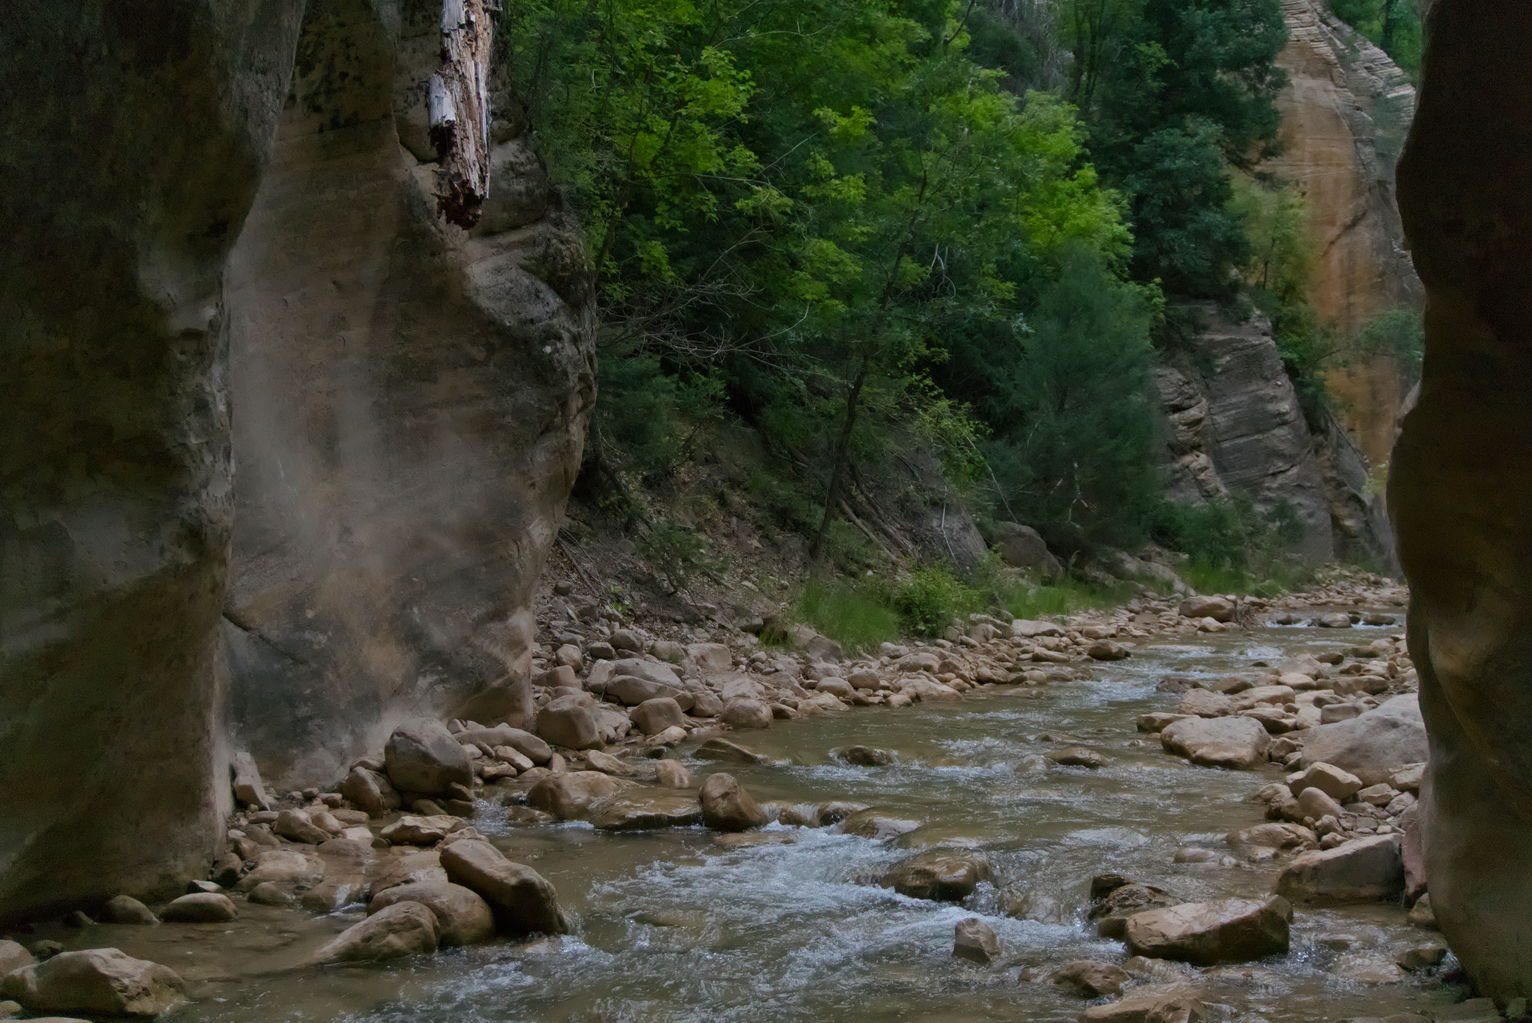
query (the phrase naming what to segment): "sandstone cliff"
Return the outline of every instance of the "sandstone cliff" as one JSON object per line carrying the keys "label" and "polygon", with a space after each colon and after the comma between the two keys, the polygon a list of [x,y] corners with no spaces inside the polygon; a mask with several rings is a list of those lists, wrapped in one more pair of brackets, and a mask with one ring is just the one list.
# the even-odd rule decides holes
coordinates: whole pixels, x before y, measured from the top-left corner
{"label": "sandstone cliff", "polygon": [[[1277,61],[1290,77],[1277,102],[1282,116],[1281,154],[1263,167],[1296,186],[1305,199],[1310,247],[1316,256],[1307,293],[1319,316],[1347,336],[1387,309],[1420,306],[1420,286],[1403,245],[1403,233],[1395,203],[1394,165],[1415,105],[1415,91],[1407,76],[1379,49],[1331,14],[1325,0],[1282,0],[1290,40]],[[1373,465],[1387,462],[1408,383],[1396,359],[1384,353],[1332,373],[1327,383],[1340,399],[1341,417]]]}
{"label": "sandstone cliff", "polygon": [[[219,836],[232,727],[283,780],[330,781],[334,765],[413,709],[447,713],[486,691],[502,710],[524,703],[526,601],[577,463],[591,387],[589,301],[576,247],[512,122],[494,124],[496,196],[472,236],[437,219],[434,153],[422,134],[423,75],[439,61],[438,3],[274,0],[89,0],[75,5],[25,5],[0,22],[5,137],[0,147],[0,212],[10,254],[0,278],[0,345],[11,368],[0,437],[0,917],[43,911],[125,890],[146,892],[203,870]],[[332,756],[301,764],[294,752],[321,734]]]}

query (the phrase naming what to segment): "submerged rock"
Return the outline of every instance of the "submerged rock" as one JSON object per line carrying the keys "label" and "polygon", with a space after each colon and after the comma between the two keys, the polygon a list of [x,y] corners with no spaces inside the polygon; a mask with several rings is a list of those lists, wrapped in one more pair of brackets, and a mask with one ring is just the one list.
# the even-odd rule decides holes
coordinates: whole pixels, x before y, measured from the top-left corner
{"label": "submerged rock", "polygon": [[852,766],[889,766],[895,762],[896,756],[892,751],[863,745],[853,745],[832,750],[831,754],[835,759]]}
{"label": "submerged rock", "polygon": [[238,917],[238,911],[233,901],[224,895],[216,893],[195,893],[181,896],[167,905],[160,915],[163,921],[169,923],[212,923],[232,921]]}
{"label": "submerged rock", "polygon": [[533,806],[566,820],[579,818],[587,808],[597,801],[613,795],[624,787],[624,783],[606,774],[595,771],[576,771],[551,775],[537,782],[528,792],[528,798]]}
{"label": "submerged rock", "polygon": [[715,831],[738,832],[760,827],[768,823],[768,818],[753,798],[731,774],[719,773],[708,776],[698,794],[704,824]]}
{"label": "submerged rock", "polygon": [[973,894],[979,883],[991,877],[990,865],[981,854],[966,850],[938,850],[925,852],[896,864],[883,877],[881,884],[909,897],[937,901],[959,902]]}
{"label": "submerged rock", "polygon": [[990,965],[1000,954],[999,940],[992,928],[975,916],[958,922],[955,926],[953,953],[954,957],[963,959],[982,965]]}
{"label": "submerged rock", "polygon": [[438,924],[438,942],[441,947],[463,946],[489,940],[495,935],[494,919],[489,905],[481,896],[466,887],[448,882],[427,882],[406,883],[389,888],[377,894],[369,903],[368,914],[374,915],[398,903],[409,902],[419,903],[431,911]]}
{"label": "submerged rock", "polygon": [[184,982],[176,972],[161,964],[134,958],[112,947],[60,953],[42,963],[24,967],[5,976],[0,983],[0,995],[13,999],[32,1012],[69,1012],[107,1016],[156,1017],[188,1001]]}
{"label": "submerged rock", "polygon": [[1206,1009],[1196,988],[1181,985],[1157,985],[1138,989],[1119,1001],[1086,1009],[1080,1018],[1082,1023],[1199,1023],[1205,1018]]}
{"label": "submerged rock", "polygon": [[389,906],[347,929],[316,951],[311,960],[315,964],[380,961],[410,955],[436,952],[439,944],[439,924],[432,910],[419,902],[403,901]]}
{"label": "submerged rock", "polygon": [[[135,925],[150,925],[160,923],[158,918],[141,900],[125,895],[118,895],[109,900],[98,914],[99,919],[104,923]],[[0,977],[8,972],[3,951],[0,951]],[[0,947],[8,943],[0,942]]]}
{"label": "submerged rock", "polygon": [[1087,960],[1077,960],[1066,964],[1051,973],[1047,979],[1049,983],[1080,997],[1088,999],[1119,994],[1131,978],[1126,971],[1115,965]]}

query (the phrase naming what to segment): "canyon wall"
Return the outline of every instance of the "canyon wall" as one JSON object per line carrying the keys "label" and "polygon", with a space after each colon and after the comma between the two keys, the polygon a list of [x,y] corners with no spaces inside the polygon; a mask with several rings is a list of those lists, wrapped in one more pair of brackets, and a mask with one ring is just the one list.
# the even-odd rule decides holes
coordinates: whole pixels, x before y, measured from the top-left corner
{"label": "canyon wall", "polygon": [[1426,52],[1418,112],[1399,172],[1400,204],[1417,269],[1426,289],[1426,354],[1418,401],[1407,417],[1392,463],[1390,498],[1403,565],[1412,590],[1409,646],[1421,679],[1421,703],[1430,737],[1430,760],[1421,799],[1423,846],[1433,908],[1449,943],[1481,991],[1500,1000],[1532,996],[1532,743],[1532,405],[1526,398],[1532,375],[1532,136],[1523,127],[1532,116],[1532,6],[1480,0],[1436,0],[1428,17]]}
{"label": "canyon wall", "polygon": [[150,889],[202,869],[215,844],[225,784],[218,771],[216,633],[233,512],[222,267],[256,190],[288,77],[300,5],[296,2],[146,0],[135,4],[95,2],[17,5],[0,20],[0,124],[0,218],[7,235],[0,289],[0,340],[7,366],[6,399],[0,407],[0,915],[63,906],[84,894]]}
{"label": "canyon wall", "polygon": [[435,208],[434,151],[427,136],[421,87],[439,57],[438,4],[413,0],[392,11],[362,0],[312,3],[299,45],[296,71],[270,164],[229,268],[236,509],[231,578],[223,619],[237,744],[252,751],[269,781],[283,788],[333,784],[356,757],[376,750],[399,719],[426,714],[525,722],[530,715],[530,593],[578,469],[586,416],[594,398],[590,288],[578,229],[563,212],[514,118],[493,121],[491,193],[478,226],[468,233],[443,223]]}
{"label": "canyon wall", "polygon": [[1366,463],[1346,433],[1326,410],[1312,413],[1323,421],[1312,428],[1284,367],[1269,324],[1259,313],[1238,318],[1210,303],[1186,307],[1192,326],[1155,369],[1155,382],[1164,419],[1161,465],[1170,499],[1191,505],[1244,494],[1260,513],[1289,520],[1296,536],[1291,549],[1304,561],[1317,564],[1341,557],[1362,557],[1385,563],[1391,557],[1389,531],[1375,496],[1369,493]]}
{"label": "canyon wall", "polygon": [[1,21],[0,218],[9,235],[0,287],[0,342],[9,370],[0,433],[0,919],[50,912],[124,891],[152,894],[202,873],[220,838],[231,750],[248,747],[285,784],[333,782],[338,765],[407,714],[463,711],[514,718],[526,709],[527,594],[555,530],[593,395],[589,288],[578,245],[514,119],[493,122],[493,195],[473,233],[443,224],[436,208],[435,152],[425,132],[424,76],[440,62],[440,4],[423,0],[89,0],[20,6]]}
{"label": "canyon wall", "polygon": [[[1282,117],[1281,153],[1262,167],[1294,185],[1305,200],[1309,246],[1315,255],[1307,294],[1318,315],[1346,339],[1377,315],[1394,308],[1419,308],[1420,287],[1403,244],[1403,232],[1395,202],[1394,165],[1415,105],[1415,91],[1408,78],[1385,53],[1330,13],[1326,0],[1282,0],[1290,40],[1277,60],[1290,79],[1276,101]],[[1387,463],[1404,397],[1411,383],[1397,357],[1379,352],[1328,372],[1327,384],[1338,400],[1339,414],[1371,463]]]}

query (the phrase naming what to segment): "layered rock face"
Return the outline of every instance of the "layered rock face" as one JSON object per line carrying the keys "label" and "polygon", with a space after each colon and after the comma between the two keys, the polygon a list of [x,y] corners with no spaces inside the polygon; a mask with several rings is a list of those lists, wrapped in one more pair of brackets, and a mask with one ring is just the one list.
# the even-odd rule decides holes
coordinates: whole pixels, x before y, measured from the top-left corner
{"label": "layered rock face", "polygon": [[1184,503],[1226,499],[1235,493],[1249,496],[1258,510],[1272,515],[1284,510],[1295,518],[1301,531],[1293,550],[1306,560],[1318,563],[1350,552],[1384,558],[1388,548],[1387,525],[1366,489],[1366,465],[1338,424],[1312,435],[1265,319],[1258,316],[1236,321],[1210,303],[1189,308],[1196,327],[1156,370],[1155,380],[1166,422],[1163,464],[1169,496]]}
{"label": "layered rock face", "polygon": [[[589,299],[574,235],[513,123],[493,124],[494,194],[473,234],[441,223],[423,110],[425,76],[440,62],[437,2],[230,0],[89,1],[19,8],[0,23],[5,141],[0,147],[0,213],[11,256],[0,278],[0,340],[9,368],[0,436],[0,918],[36,913],[200,874],[218,839],[231,747],[248,745],[279,782],[334,782],[338,763],[412,713],[471,712],[513,719],[525,710],[526,599],[576,467],[591,387]],[[322,740],[329,757],[303,762],[296,751]]]}
{"label": "layered rock face", "polygon": [[1421,679],[1421,703],[1430,736],[1431,756],[1422,796],[1423,840],[1432,905],[1453,949],[1483,992],[1499,999],[1532,995],[1532,785],[1532,487],[1532,406],[1525,393],[1532,376],[1532,136],[1520,128],[1532,114],[1532,78],[1525,58],[1532,40],[1532,8],[1480,0],[1437,0],[1429,15],[1427,52],[1418,113],[1399,173],[1400,203],[1414,259],[1427,293],[1427,353],[1418,404],[1408,416],[1394,456],[1390,495],[1404,567],[1412,587],[1409,645]]}
{"label": "layered rock face", "polygon": [[[1318,315],[1348,335],[1388,308],[1418,308],[1421,288],[1403,246],[1403,233],[1395,203],[1393,168],[1416,99],[1408,77],[1379,49],[1334,16],[1323,0],[1282,0],[1290,40],[1277,61],[1290,78],[1277,100],[1282,117],[1281,153],[1264,167],[1297,186],[1306,203],[1309,240],[1315,259],[1308,294]],[[1346,424],[1374,465],[1387,462],[1406,386],[1395,358],[1382,354],[1330,375],[1329,384],[1342,400]]]}
{"label": "layered rock face", "polygon": [[223,625],[237,738],[279,787],[330,783],[407,716],[457,714],[524,724],[530,716],[528,599],[578,467],[584,419],[594,397],[589,288],[579,237],[514,123],[495,121],[491,193],[480,224],[469,234],[442,223],[435,207],[434,151],[427,137],[422,85],[439,58],[439,3],[411,1],[394,10],[360,0],[311,5],[274,153],[229,270],[236,510],[231,579]]}

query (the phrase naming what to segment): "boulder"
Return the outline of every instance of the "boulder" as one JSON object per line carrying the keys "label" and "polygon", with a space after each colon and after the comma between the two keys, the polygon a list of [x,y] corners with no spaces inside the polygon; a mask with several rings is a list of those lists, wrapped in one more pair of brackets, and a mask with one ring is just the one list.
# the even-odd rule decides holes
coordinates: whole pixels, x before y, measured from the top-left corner
{"label": "boulder", "polygon": [[152,1018],[187,1002],[186,987],[180,976],[166,966],[129,956],[117,949],[103,948],[59,953],[43,962],[15,970],[0,980],[0,995],[16,1001],[33,1013],[56,1012]]}
{"label": "boulder", "polygon": [[397,903],[410,902],[419,903],[430,910],[438,923],[438,942],[441,947],[463,946],[490,940],[495,934],[494,920],[488,903],[474,891],[454,883],[425,881],[406,883],[385,889],[373,897],[368,907],[368,915],[373,915]]}
{"label": "boulder", "polygon": [[1000,954],[999,940],[992,928],[975,916],[960,921],[955,925],[953,953],[954,957],[964,959],[980,965],[990,965]]}
{"label": "boulder", "polygon": [[894,865],[883,877],[881,884],[909,897],[934,901],[960,902],[974,892],[981,881],[988,880],[991,875],[989,864],[980,854],[967,850],[938,849],[924,852]]}
{"label": "boulder", "polygon": [[672,689],[679,690],[683,688],[682,680],[670,665],[641,658],[629,658],[610,662],[610,678],[627,676],[665,685]]}
{"label": "boulder", "polygon": [[381,837],[394,845],[432,846],[436,844],[453,832],[467,826],[465,821],[453,815],[404,815],[380,831]]}
{"label": "boulder", "polygon": [[233,901],[221,893],[194,893],[181,896],[171,902],[161,911],[160,918],[167,923],[217,923],[233,921],[239,914]]}
{"label": "boulder", "polygon": [[675,698],[682,690],[677,686],[634,676],[617,676],[592,689],[626,706],[635,707],[651,699],[664,698]]}
{"label": "boulder", "polygon": [[1160,734],[1162,744],[1165,749],[1202,766],[1237,769],[1251,769],[1266,762],[1270,743],[1269,734],[1259,722],[1245,717],[1234,717],[1210,719],[1191,717],[1169,724]]}
{"label": "boulder", "polygon": [[613,795],[621,789],[624,783],[606,774],[595,771],[575,771],[550,775],[537,782],[528,792],[528,799],[532,805],[565,820],[580,818],[587,808],[597,801]]}
{"label": "boulder", "polygon": [[13,971],[23,967],[33,965],[36,961],[31,953],[18,942],[4,939],[0,939],[0,978]]}
{"label": "boulder", "polygon": [[1009,631],[1012,637],[1024,639],[1035,639],[1043,637],[1064,636],[1064,629],[1056,623],[1032,620],[1016,619],[1010,623]]}
{"label": "boulder", "polygon": [[[149,925],[160,923],[158,918],[141,900],[125,895],[118,895],[107,901],[97,916],[103,923],[138,925]],[[0,977],[8,972],[3,951],[4,942],[0,942]]]}
{"label": "boulder", "polygon": [[1232,898],[1146,910],[1128,917],[1124,934],[1130,954],[1183,961],[1202,966],[1250,961],[1288,951],[1292,908],[1284,898],[1274,896],[1263,899]]}
{"label": "boulder", "polygon": [[1229,833],[1225,837],[1225,841],[1238,852],[1254,859],[1269,859],[1282,851],[1312,849],[1318,845],[1318,836],[1312,831],[1297,824],[1273,822],[1254,826]]}
{"label": "boulder", "polygon": [[342,932],[315,952],[310,961],[315,964],[382,961],[409,955],[434,953],[439,945],[439,925],[434,913],[426,906],[416,901],[402,901],[384,908]]}
{"label": "boulder", "polygon": [[839,822],[840,829],[843,833],[878,841],[887,841],[902,835],[912,832],[921,827],[921,821],[896,817],[886,812],[874,809],[865,808],[851,812]]}
{"label": "boulder", "polygon": [[387,741],[384,751],[385,772],[392,785],[401,791],[431,796],[448,794],[454,784],[472,787],[473,775],[468,756],[456,738],[437,719],[421,718],[403,724],[396,728]]}
{"label": "boulder", "polygon": [[1353,774],[1365,785],[1388,781],[1393,772],[1405,765],[1427,760],[1427,742],[1425,729],[1416,694],[1406,694],[1391,698],[1375,709],[1348,720],[1322,725],[1309,729],[1305,737],[1302,759],[1304,767],[1325,763]]}
{"label": "boulder", "polygon": [[564,696],[553,700],[537,713],[535,727],[537,736],[551,744],[577,750],[596,748],[602,746],[601,733],[596,714],[587,703],[578,696]]}
{"label": "boulder", "polygon": [[543,933],[557,934],[567,932],[568,926],[559,905],[556,891],[550,883],[531,867],[509,861],[490,843],[481,839],[468,839],[452,843],[441,851],[441,863],[451,881],[474,891],[489,904],[499,930],[512,934]]}
{"label": "boulder", "polygon": [[1047,979],[1049,983],[1079,997],[1087,999],[1117,995],[1130,980],[1129,974],[1119,967],[1111,964],[1085,960],[1077,960],[1065,964],[1052,972]]}
{"label": "boulder", "polygon": [[686,788],[692,785],[692,777],[690,771],[677,760],[665,758],[655,762],[656,782],[661,786],[672,788]]}
{"label": "boulder", "polygon": [[455,737],[460,743],[475,744],[492,748],[504,746],[515,750],[535,764],[546,764],[553,754],[546,741],[527,731],[505,724],[484,728],[471,728],[458,733]]}
{"label": "boulder", "polygon": [[247,752],[242,751],[235,754],[230,765],[233,792],[237,805],[258,810],[268,810],[270,805],[270,798],[253,757]]}
{"label": "boulder", "polygon": [[667,696],[663,696],[644,701],[630,711],[630,717],[637,728],[645,735],[657,735],[672,726],[681,725],[684,719],[683,713],[676,700]]}
{"label": "boulder", "polygon": [[723,723],[737,729],[766,728],[771,726],[773,719],[771,708],[763,701],[747,697],[736,697],[725,701],[720,716]]}
{"label": "boulder", "polygon": [[1401,835],[1391,834],[1357,839],[1332,848],[1304,853],[1291,862],[1279,877],[1276,888],[1277,893],[1296,902],[1327,904],[1357,903],[1396,899],[1403,893],[1404,873]]}
{"label": "boulder", "polygon": [[1184,617],[1195,619],[1209,618],[1221,623],[1233,622],[1236,608],[1233,602],[1221,596],[1206,596],[1196,595],[1184,599],[1179,607],[1179,614]]}
{"label": "boulder", "polygon": [[1176,713],[1185,716],[1220,717],[1232,714],[1235,708],[1233,698],[1222,693],[1200,688],[1189,690],[1183,697],[1177,707]]}
{"label": "boulder", "polygon": [[1126,659],[1131,656],[1131,650],[1123,644],[1114,641],[1102,639],[1094,642],[1087,648],[1086,653],[1092,660],[1111,662]]}
{"label": "boulder", "polygon": [[339,787],[340,794],[356,807],[374,817],[383,816],[398,809],[403,804],[399,793],[383,775],[361,766],[351,768]]}
{"label": "boulder", "polygon": [[1013,522],[1006,522],[995,525],[993,543],[1003,563],[1010,567],[1033,573],[1046,580],[1051,580],[1062,574],[1063,566],[1037,531],[1031,527]]}
{"label": "boulder", "polygon": [[703,783],[698,796],[704,824],[712,830],[727,832],[739,832],[763,826],[769,821],[757,803],[731,774],[717,773],[707,777]]}
{"label": "boulder", "polygon": [[267,849],[257,857],[254,867],[242,878],[237,886],[239,890],[248,892],[261,884],[269,882],[288,886],[311,885],[319,883],[324,878],[325,870],[323,861],[310,851],[288,848]]}
{"label": "boulder", "polygon": [[733,662],[732,653],[727,645],[721,643],[702,642],[686,645],[686,656],[699,668],[706,671],[731,669]]}
{"label": "boulder", "polygon": [[1086,1009],[1080,1018],[1081,1023],[1198,1023],[1205,1018],[1206,1009],[1197,989],[1180,985],[1156,985],[1138,989],[1119,1001]]}
{"label": "boulder", "polygon": [[278,835],[297,843],[317,845],[326,841],[333,836],[314,824],[307,813],[301,810],[285,809],[279,812],[272,826],[272,830]]}

